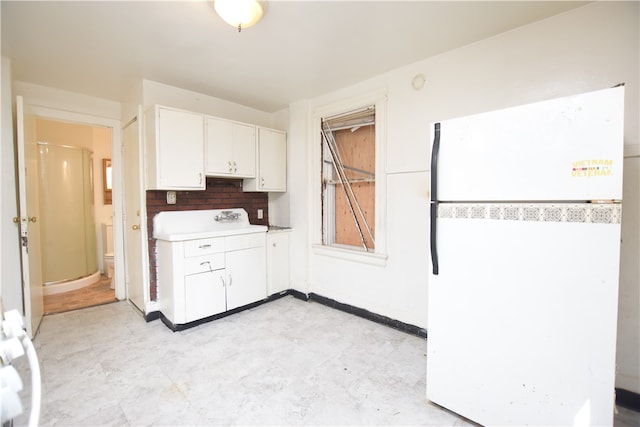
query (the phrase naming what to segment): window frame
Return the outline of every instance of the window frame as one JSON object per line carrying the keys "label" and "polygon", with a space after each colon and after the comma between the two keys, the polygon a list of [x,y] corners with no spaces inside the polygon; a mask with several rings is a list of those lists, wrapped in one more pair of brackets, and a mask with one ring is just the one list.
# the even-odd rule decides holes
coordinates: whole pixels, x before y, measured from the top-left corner
{"label": "window frame", "polygon": [[[312,235],[311,239],[313,254],[328,256],[350,261],[376,265],[386,265],[387,256],[386,251],[386,187],[387,103],[387,91],[377,91],[365,95],[348,99],[317,107],[313,110],[310,129],[313,147],[312,154],[312,165],[309,169],[313,175],[310,180],[312,188]],[[322,118],[336,116],[370,106],[375,106],[375,226],[375,247],[373,251],[367,251],[362,247],[335,244],[323,245],[323,231],[322,202],[322,147],[321,124]]]}

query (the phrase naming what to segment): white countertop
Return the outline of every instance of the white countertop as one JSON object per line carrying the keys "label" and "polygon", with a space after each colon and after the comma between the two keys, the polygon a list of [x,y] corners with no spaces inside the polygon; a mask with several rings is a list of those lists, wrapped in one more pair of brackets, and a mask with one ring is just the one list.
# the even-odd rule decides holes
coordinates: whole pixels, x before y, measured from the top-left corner
{"label": "white countertop", "polygon": [[[237,208],[235,209],[175,211],[161,212],[154,217],[153,237],[160,240],[171,241],[180,241],[220,237],[253,233],[267,232],[267,225],[254,225],[249,223],[248,216],[244,209]],[[227,219],[227,215],[231,215],[231,219]]]}
{"label": "white countertop", "polygon": [[235,229],[231,228],[224,230],[209,230],[194,232],[154,233],[154,237],[159,240],[172,241],[180,241],[211,238],[253,233],[266,232],[269,227],[262,225],[250,225],[248,226],[240,227]]}

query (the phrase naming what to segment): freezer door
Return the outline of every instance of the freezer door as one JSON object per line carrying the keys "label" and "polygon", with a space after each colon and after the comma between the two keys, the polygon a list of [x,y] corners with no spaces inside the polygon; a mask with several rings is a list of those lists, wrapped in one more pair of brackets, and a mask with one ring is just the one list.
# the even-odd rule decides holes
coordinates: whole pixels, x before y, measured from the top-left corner
{"label": "freezer door", "polygon": [[[624,86],[505,109],[441,122],[439,155],[437,160],[439,201],[516,201],[617,200],[622,199],[623,127]],[[431,142],[436,138],[433,125]]]}
{"label": "freezer door", "polygon": [[620,223],[550,222],[521,219],[462,219],[453,217],[439,219],[439,275],[430,277],[428,309],[427,399],[483,425],[612,425],[613,419]]}

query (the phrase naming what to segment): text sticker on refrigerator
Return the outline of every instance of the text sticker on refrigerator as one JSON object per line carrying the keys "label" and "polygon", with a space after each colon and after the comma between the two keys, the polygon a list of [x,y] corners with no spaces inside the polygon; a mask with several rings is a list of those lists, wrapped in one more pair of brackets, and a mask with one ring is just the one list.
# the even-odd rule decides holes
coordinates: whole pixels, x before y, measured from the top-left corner
{"label": "text sticker on refrigerator", "polygon": [[586,160],[574,161],[572,164],[572,176],[582,178],[600,177],[611,176],[613,168],[613,160],[609,159],[590,159]]}

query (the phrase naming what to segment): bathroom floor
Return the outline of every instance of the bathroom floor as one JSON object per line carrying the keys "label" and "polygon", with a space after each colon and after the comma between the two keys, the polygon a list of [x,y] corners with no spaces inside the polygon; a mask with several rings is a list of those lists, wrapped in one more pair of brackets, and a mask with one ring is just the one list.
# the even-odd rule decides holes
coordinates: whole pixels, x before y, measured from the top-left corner
{"label": "bathroom floor", "polygon": [[44,315],[64,312],[103,304],[117,301],[115,294],[115,290],[110,288],[111,279],[104,275],[101,275],[99,280],[95,283],[77,290],[51,295],[44,296]]}
{"label": "bathroom floor", "polygon": [[[428,402],[425,397],[426,340],[313,302],[304,302],[290,296],[174,334],[158,320],[146,323],[132,305],[124,301],[45,317],[34,341],[42,372],[42,407],[40,425],[86,426],[110,425],[126,426],[149,425],[195,426],[224,425],[320,426],[410,425],[472,426],[468,421]],[[30,399],[27,360],[23,357],[15,360],[26,387],[20,395],[26,411],[14,421],[17,426],[27,424]],[[640,414],[620,407],[614,421],[614,427],[639,426]]]}

